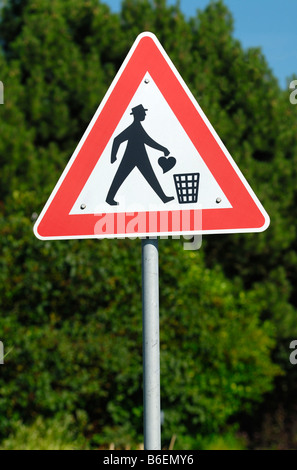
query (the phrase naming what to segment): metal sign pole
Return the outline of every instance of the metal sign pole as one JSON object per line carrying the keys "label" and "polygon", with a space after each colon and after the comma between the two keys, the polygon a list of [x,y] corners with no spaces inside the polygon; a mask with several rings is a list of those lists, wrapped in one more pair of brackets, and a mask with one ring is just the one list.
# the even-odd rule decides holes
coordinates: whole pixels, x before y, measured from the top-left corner
{"label": "metal sign pole", "polygon": [[144,450],[161,450],[161,431],[160,408],[160,357],[159,334],[159,277],[158,254],[158,237],[142,239],[142,278],[143,332],[143,393],[144,415]]}

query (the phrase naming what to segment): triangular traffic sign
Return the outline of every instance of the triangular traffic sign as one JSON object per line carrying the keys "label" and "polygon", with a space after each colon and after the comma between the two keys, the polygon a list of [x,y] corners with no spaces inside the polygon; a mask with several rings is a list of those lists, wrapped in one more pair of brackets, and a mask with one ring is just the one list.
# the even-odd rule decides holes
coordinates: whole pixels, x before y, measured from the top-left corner
{"label": "triangular traffic sign", "polygon": [[34,226],[34,234],[41,239],[108,238],[140,236],[183,235],[213,233],[261,232],[269,226],[269,217],[158,40],[152,33],[145,32],[138,36],[70,160]]}

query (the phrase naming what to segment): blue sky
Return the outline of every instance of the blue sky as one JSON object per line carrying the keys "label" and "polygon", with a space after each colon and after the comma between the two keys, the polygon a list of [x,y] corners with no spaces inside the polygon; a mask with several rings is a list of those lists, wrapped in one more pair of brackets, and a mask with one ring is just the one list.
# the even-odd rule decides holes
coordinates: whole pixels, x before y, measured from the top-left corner
{"label": "blue sky", "polygon": [[[234,36],[241,41],[244,48],[253,47],[261,47],[267,61],[275,76],[278,78],[281,88],[287,88],[287,78],[294,74],[297,78],[297,0],[225,0],[225,3],[233,14],[234,22]],[[210,0],[180,0],[181,8],[185,15],[193,17],[196,13],[197,9],[204,9]],[[119,11],[121,0],[102,0],[110,6],[113,11]],[[176,4],[175,0],[167,0],[168,4]]]}

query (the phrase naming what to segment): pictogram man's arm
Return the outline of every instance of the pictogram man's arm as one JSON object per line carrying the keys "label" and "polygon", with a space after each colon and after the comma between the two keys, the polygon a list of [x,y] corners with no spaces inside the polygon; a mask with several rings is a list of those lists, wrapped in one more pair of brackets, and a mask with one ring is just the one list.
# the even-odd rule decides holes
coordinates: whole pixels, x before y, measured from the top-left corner
{"label": "pictogram man's arm", "polygon": [[114,163],[116,160],[116,156],[120,145],[127,140],[128,140],[127,129],[126,129],[117,136],[115,138],[113,142],[113,144],[111,154],[111,163]]}

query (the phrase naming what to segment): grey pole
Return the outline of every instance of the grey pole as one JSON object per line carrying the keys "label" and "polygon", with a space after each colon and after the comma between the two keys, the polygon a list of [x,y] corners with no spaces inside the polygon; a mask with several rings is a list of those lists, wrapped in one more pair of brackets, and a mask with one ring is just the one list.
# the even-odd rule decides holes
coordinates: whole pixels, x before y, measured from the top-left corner
{"label": "grey pole", "polygon": [[159,277],[158,254],[158,238],[147,238],[142,240],[142,285],[143,325],[143,393],[144,415],[144,450],[161,450],[161,432],[160,409],[160,357],[159,334]]}

